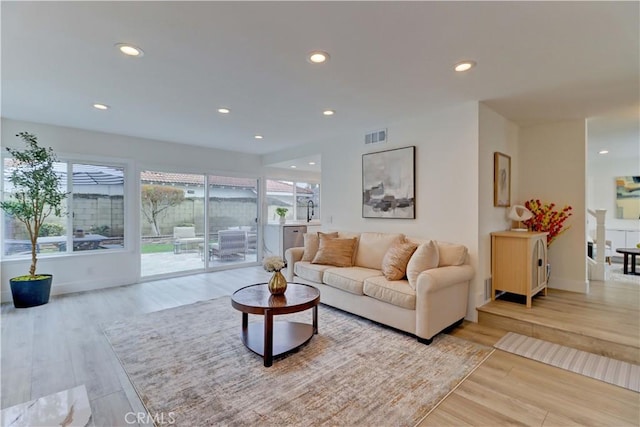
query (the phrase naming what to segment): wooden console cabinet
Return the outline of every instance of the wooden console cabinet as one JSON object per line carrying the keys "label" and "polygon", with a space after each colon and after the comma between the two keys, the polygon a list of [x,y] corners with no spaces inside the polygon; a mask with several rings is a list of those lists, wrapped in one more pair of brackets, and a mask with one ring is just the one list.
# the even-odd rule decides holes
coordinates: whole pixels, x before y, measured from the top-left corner
{"label": "wooden console cabinet", "polygon": [[491,299],[495,300],[496,291],[503,291],[526,296],[526,307],[531,308],[532,297],[541,291],[547,292],[547,233],[504,231],[491,233],[492,243],[492,286]]}

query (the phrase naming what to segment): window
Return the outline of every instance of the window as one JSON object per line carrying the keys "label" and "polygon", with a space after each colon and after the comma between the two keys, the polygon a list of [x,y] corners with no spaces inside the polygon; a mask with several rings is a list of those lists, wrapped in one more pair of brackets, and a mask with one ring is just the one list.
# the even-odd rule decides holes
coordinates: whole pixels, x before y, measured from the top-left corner
{"label": "window", "polygon": [[[54,164],[54,168],[61,178],[62,190],[69,192],[62,209],[69,214],[58,216],[52,215],[47,218],[40,231],[37,244],[37,251],[42,255],[54,253],[124,248],[124,167],[58,161]],[[3,214],[4,239],[3,244],[3,254],[7,256],[28,256],[31,250],[31,246],[25,226],[10,215]],[[13,164],[12,158],[5,158],[3,162],[3,197],[6,201],[11,196],[13,189],[7,179]]]}
{"label": "window", "polygon": [[295,185],[296,213],[296,219],[306,221],[319,219],[319,184],[304,183],[298,182]]}
{"label": "window", "polygon": [[319,204],[320,196],[320,185],[311,183],[271,180],[267,180],[267,202],[268,208],[267,221],[277,221],[278,217],[275,212],[277,208],[282,207],[288,209],[285,219],[292,220],[308,221],[307,219],[320,220],[320,208]]}
{"label": "window", "polygon": [[73,163],[72,167],[73,175],[73,190],[72,195],[73,251],[79,251],[115,248],[123,248],[124,241],[124,168]]}

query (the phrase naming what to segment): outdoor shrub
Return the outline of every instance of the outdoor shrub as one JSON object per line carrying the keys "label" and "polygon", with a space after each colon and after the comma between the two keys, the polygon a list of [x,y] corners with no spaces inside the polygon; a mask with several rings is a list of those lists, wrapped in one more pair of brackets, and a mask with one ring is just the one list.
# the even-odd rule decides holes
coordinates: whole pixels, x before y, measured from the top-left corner
{"label": "outdoor shrub", "polygon": [[110,233],[110,227],[107,225],[100,225],[102,226],[92,227],[91,233],[101,235],[109,237]]}
{"label": "outdoor shrub", "polygon": [[64,236],[66,233],[65,229],[62,225],[53,223],[45,223],[41,225],[39,232],[39,237],[56,236]]}

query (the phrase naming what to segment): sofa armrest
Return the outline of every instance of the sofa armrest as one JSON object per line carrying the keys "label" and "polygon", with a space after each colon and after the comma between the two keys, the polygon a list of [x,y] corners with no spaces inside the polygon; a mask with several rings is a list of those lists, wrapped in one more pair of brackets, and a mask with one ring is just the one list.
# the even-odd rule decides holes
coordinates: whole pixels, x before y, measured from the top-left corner
{"label": "sofa armrest", "polygon": [[287,266],[286,272],[285,276],[288,282],[292,282],[294,277],[294,267],[295,263],[301,260],[304,252],[304,247],[293,247],[295,248],[290,248],[285,251],[285,258]]}
{"label": "sofa armrest", "polygon": [[426,294],[435,292],[446,287],[457,283],[470,281],[474,275],[474,270],[470,265],[466,265],[440,267],[424,271],[419,274],[417,278],[417,282],[416,286],[417,290],[417,297],[426,296]]}
{"label": "sofa armrest", "polygon": [[469,265],[461,265],[459,266],[449,266],[436,268],[422,272],[417,278],[416,297],[416,336],[425,339],[430,339],[444,329],[462,319],[466,316],[469,293],[469,284],[474,275],[474,269]]}

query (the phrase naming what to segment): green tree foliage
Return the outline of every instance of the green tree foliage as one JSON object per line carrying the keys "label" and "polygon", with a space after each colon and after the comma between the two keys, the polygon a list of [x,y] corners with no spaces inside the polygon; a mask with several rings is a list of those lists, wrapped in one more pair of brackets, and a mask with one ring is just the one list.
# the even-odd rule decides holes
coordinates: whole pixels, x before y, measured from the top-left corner
{"label": "green tree foliage", "polygon": [[142,211],[145,218],[151,225],[154,233],[157,237],[161,234],[158,224],[159,219],[166,214],[167,209],[171,207],[176,206],[183,202],[185,198],[183,189],[159,185],[142,185],[141,193],[142,205]]}
{"label": "green tree foliage", "polygon": [[56,236],[61,236],[65,235],[65,230],[63,226],[59,224],[49,223],[44,223],[41,227],[38,235],[39,237]]}
{"label": "green tree foliage", "polygon": [[61,216],[63,203],[67,195],[61,188],[61,178],[54,170],[53,165],[57,160],[51,148],[44,148],[39,146],[35,135],[25,132],[15,135],[22,139],[28,149],[21,150],[6,148],[13,158],[12,168],[7,179],[14,187],[10,199],[0,202],[0,208],[8,214],[24,224],[30,236],[32,261],[29,272],[30,277],[35,277],[37,260],[36,242],[45,219],[53,213],[57,216]]}

